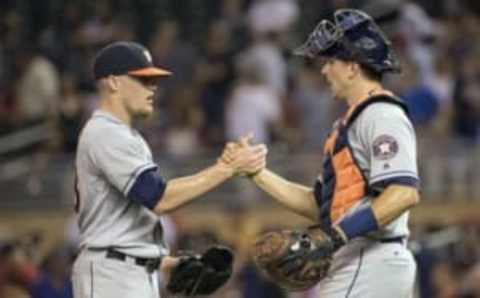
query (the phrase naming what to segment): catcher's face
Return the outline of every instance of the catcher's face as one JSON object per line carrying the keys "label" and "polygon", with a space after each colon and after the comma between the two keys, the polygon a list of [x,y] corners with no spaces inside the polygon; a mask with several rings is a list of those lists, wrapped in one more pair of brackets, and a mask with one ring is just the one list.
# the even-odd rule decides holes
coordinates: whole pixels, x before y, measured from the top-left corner
{"label": "catcher's face", "polygon": [[353,75],[352,70],[352,63],[337,59],[331,58],[326,59],[321,68],[321,72],[324,77],[326,82],[335,98],[341,100],[346,98],[347,91],[351,88]]}
{"label": "catcher's face", "polygon": [[143,118],[152,115],[154,110],[154,95],[157,89],[157,84],[160,77],[152,76],[133,76],[125,75],[119,77],[121,82],[121,87],[119,91],[121,95],[121,98],[128,113],[134,118]]}

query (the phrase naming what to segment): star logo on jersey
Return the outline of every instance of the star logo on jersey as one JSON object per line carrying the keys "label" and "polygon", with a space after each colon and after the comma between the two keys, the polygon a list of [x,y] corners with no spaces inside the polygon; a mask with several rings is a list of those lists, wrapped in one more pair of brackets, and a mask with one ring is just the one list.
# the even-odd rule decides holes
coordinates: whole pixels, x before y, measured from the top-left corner
{"label": "star logo on jersey", "polygon": [[389,143],[384,143],[379,145],[380,153],[383,154],[389,154],[391,151],[391,144]]}
{"label": "star logo on jersey", "polygon": [[398,143],[394,137],[389,135],[381,135],[376,138],[375,139],[373,143],[373,150],[374,156],[376,159],[383,160],[387,160],[393,158],[398,152]]}

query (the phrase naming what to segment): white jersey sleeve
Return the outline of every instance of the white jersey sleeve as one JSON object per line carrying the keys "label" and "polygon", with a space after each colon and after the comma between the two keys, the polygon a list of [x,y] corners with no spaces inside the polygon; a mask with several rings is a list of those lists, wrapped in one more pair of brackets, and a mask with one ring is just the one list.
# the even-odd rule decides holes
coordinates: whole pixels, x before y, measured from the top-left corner
{"label": "white jersey sleeve", "polygon": [[416,157],[416,142],[414,129],[405,112],[399,107],[395,105],[387,103],[377,103],[367,108],[362,115],[357,128],[359,139],[365,151],[366,158],[369,162],[369,173],[367,179],[371,186],[378,182],[396,179],[405,179],[411,182],[418,182],[418,174]]}

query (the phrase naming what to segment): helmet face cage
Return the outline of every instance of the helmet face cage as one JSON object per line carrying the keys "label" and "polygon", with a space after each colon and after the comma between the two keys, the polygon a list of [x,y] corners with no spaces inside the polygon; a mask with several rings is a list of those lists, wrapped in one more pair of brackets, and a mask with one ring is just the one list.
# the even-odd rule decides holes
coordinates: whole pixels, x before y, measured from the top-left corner
{"label": "helmet face cage", "polygon": [[294,54],[305,56],[311,58],[318,56],[322,52],[331,47],[342,37],[342,33],[336,25],[330,21],[326,20],[322,20],[315,28],[309,36],[307,40],[304,44],[294,51]]}
{"label": "helmet face cage", "polygon": [[321,21],[315,29],[310,35],[305,44],[295,51],[295,54],[305,56],[312,58],[323,55],[346,60],[352,60],[368,67],[377,72],[391,71],[396,72],[400,70],[398,62],[390,46],[391,43],[369,15],[361,11],[352,9],[339,9],[334,14],[334,23],[326,20]]}

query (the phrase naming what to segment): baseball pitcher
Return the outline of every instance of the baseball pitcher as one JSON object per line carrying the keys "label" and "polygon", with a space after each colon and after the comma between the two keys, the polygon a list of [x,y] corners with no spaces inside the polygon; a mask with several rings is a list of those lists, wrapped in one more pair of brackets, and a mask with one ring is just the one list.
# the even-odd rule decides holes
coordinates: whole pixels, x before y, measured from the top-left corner
{"label": "baseball pitcher", "polygon": [[116,42],[101,49],[94,60],[94,75],[100,95],[99,109],[95,111],[83,129],[79,141],[76,158],[76,209],[81,235],[81,251],[73,267],[72,277],[75,298],[113,297],[118,298],[159,298],[158,272],[159,268],[170,271],[170,282],[167,288],[174,293],[189,295],[212,293],[227,281],[230,276],[233,257],[229,249],[217,247],[208,250],[202,255],[191,255],[178,258],[168,257],[169,251],[163,240],[159,215],[170,212],[186,204],[225,181],[239,171],[263,168],[266,148],[262,145],[243,150],[232,163],[226,164],[220,159],[212,166],[193,175],[166,181],[161,175],[160,167],[154,161],[149,147],[138,131],[131,126],[134,121],[151,115],[153,111],[155,90],[159,79],[168,76],[170,72],[154,66],[148,50],[141,45],[133,42]]}

